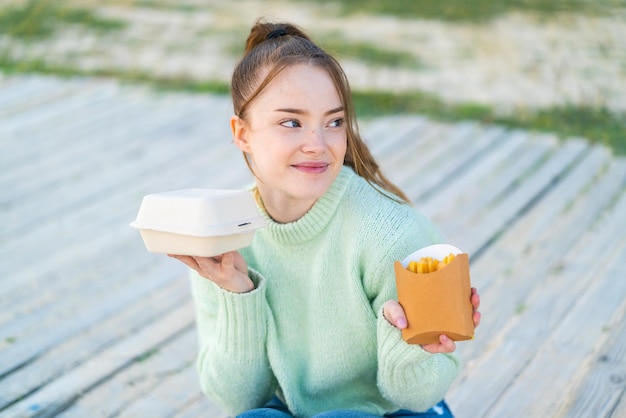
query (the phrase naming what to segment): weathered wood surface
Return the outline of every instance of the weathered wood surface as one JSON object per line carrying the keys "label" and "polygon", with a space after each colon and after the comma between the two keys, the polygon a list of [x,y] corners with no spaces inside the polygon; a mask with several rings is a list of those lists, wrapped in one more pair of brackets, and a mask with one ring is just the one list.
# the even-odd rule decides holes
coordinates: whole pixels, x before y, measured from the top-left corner
{"label": "weathered wood surface", "polygon": [[[169,258],[146,252],[137,232],[128,227],[144,194],[186,187],[241,187],[251,180],[239,153],[229,139],[229,99],[222,97],[157,93],[104,80],[62,80],[40,77],[0,78],[0,417],[60,416],[65,417],[105,416],[222,417],[226,415],[201,395],[193,366],[196,344],[193,314],[185,268]],[[474,341],[458,343],[464,362],[463,371],[447,398],[458,417],[624,417],[626,413],[626,326],[623,318],[626,308],[626,160],[581,139],[558,140],[551,136],[471,123],[442,124],[417,116],[382,117],[362,125],[363,134],[385,171],[444,232],[450,242],[470,253],[472,282],[481,290],[483,321]]]}

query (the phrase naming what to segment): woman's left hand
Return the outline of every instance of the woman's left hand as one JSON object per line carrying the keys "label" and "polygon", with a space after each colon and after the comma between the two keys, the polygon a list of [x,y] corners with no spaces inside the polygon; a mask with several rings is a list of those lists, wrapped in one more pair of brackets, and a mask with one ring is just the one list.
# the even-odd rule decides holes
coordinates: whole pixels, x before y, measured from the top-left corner
{"label": "woman's left hand", "polygon": [[[388,300],[383,307],[383,313],[387,321],[399,329],[403,329],[407,327],[407,318],[401,305],[396,300]],[[442,334],[439,339],[439,343],[433,343],[420,346],[425,350],[431,353],[450,353],[455,351],[456,347],[455,342],[445,335]],[[480,306],[480,297],[476,288],[471,288],[471,294],[470,299],[473,309],[473,320],[475,328],[479,326],[481,318],[481,314],[478,310]]]}

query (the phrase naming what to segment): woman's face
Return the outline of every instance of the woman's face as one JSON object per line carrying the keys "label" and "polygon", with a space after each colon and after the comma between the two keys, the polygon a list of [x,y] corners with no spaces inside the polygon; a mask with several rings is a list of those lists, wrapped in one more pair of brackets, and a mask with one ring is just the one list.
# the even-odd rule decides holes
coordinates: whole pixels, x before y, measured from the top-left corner
{"label": "woman's face", "polygon": [[263,202],[270,215],[279,222],[291,222],[303,215],[328,189],[342,168],[347,145],[347,137],[344,122],[345,113],[333,81],[325,70],[312,65],[298,64],[285,69],[273,79],[248,107],[244,120],[234,116],[231,122],[236,145],[249,156]]}

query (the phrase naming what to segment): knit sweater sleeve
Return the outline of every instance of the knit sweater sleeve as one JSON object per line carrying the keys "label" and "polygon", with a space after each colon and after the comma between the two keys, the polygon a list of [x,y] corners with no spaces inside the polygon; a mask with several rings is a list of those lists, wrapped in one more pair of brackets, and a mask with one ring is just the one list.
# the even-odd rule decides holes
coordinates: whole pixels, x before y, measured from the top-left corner
{"label": "knit sweater sleeve", "polygon": [[223,289],[192,271],[190,276],[192,294],[195,306],[199,348],[196,364],[202,390],[213,401],[232,415],[263,405],[273,394],[277,385],[270,368],[266,352],[267,306],[265,295],[265,282],[256,271],[250,270],[250,276],[256,286],[255,290],[243,294],[233,293]]}
{"label": "knit sweater sleeve", "polygon": [[372,308],[377,314],[377,331],[378,361],[377,382],[382,395],[402,409],[417,411],[427,410],[443,398],[456,377],[460,368],[460,360],[456,354],[432,354],[424,350],[418,345],[407,344],[401,337],[401,331],[390,324],[384,317],[382,306],[389,299],[397,300],[393,262],[397,260],[401,260],[416,249],[443,241],[439,232],[426,218],[418,214],[416,218],[401,221],[402,225],[388,225],[393,231],[388,238],[393,241],[384,246],[389,250],[382,253],[372,278],[366,282],[369,288],[367,293],[377,296],[372,298]]}
{"label": "knit sweater sleeve", "polygon": [[429,409],[443,398],[456,377],[460,367],[460,360],[456,354],[432,354],[425,351],[418,345],[410,345],[402,340],[400,331],[393,326],[382,316],[382,307],[379,312],[378,323],[378,385],[383,396],[401,408],[416,411],[423,411]]}

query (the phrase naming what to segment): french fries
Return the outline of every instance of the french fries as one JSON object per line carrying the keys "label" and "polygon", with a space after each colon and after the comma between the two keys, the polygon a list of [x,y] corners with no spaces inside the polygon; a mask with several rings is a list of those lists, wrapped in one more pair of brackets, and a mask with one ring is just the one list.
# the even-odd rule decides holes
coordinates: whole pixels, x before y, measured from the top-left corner
{"label": "french fries", "polygon": [[441,261],[437,259],[430,257],[423,257],[418,261],[410,261],[407,267],[408,270],[413,273],[424,274],[430,273],[439,270],[443,268],[448,264],[455,258],[455,254],[451,253],[444,257]]}

